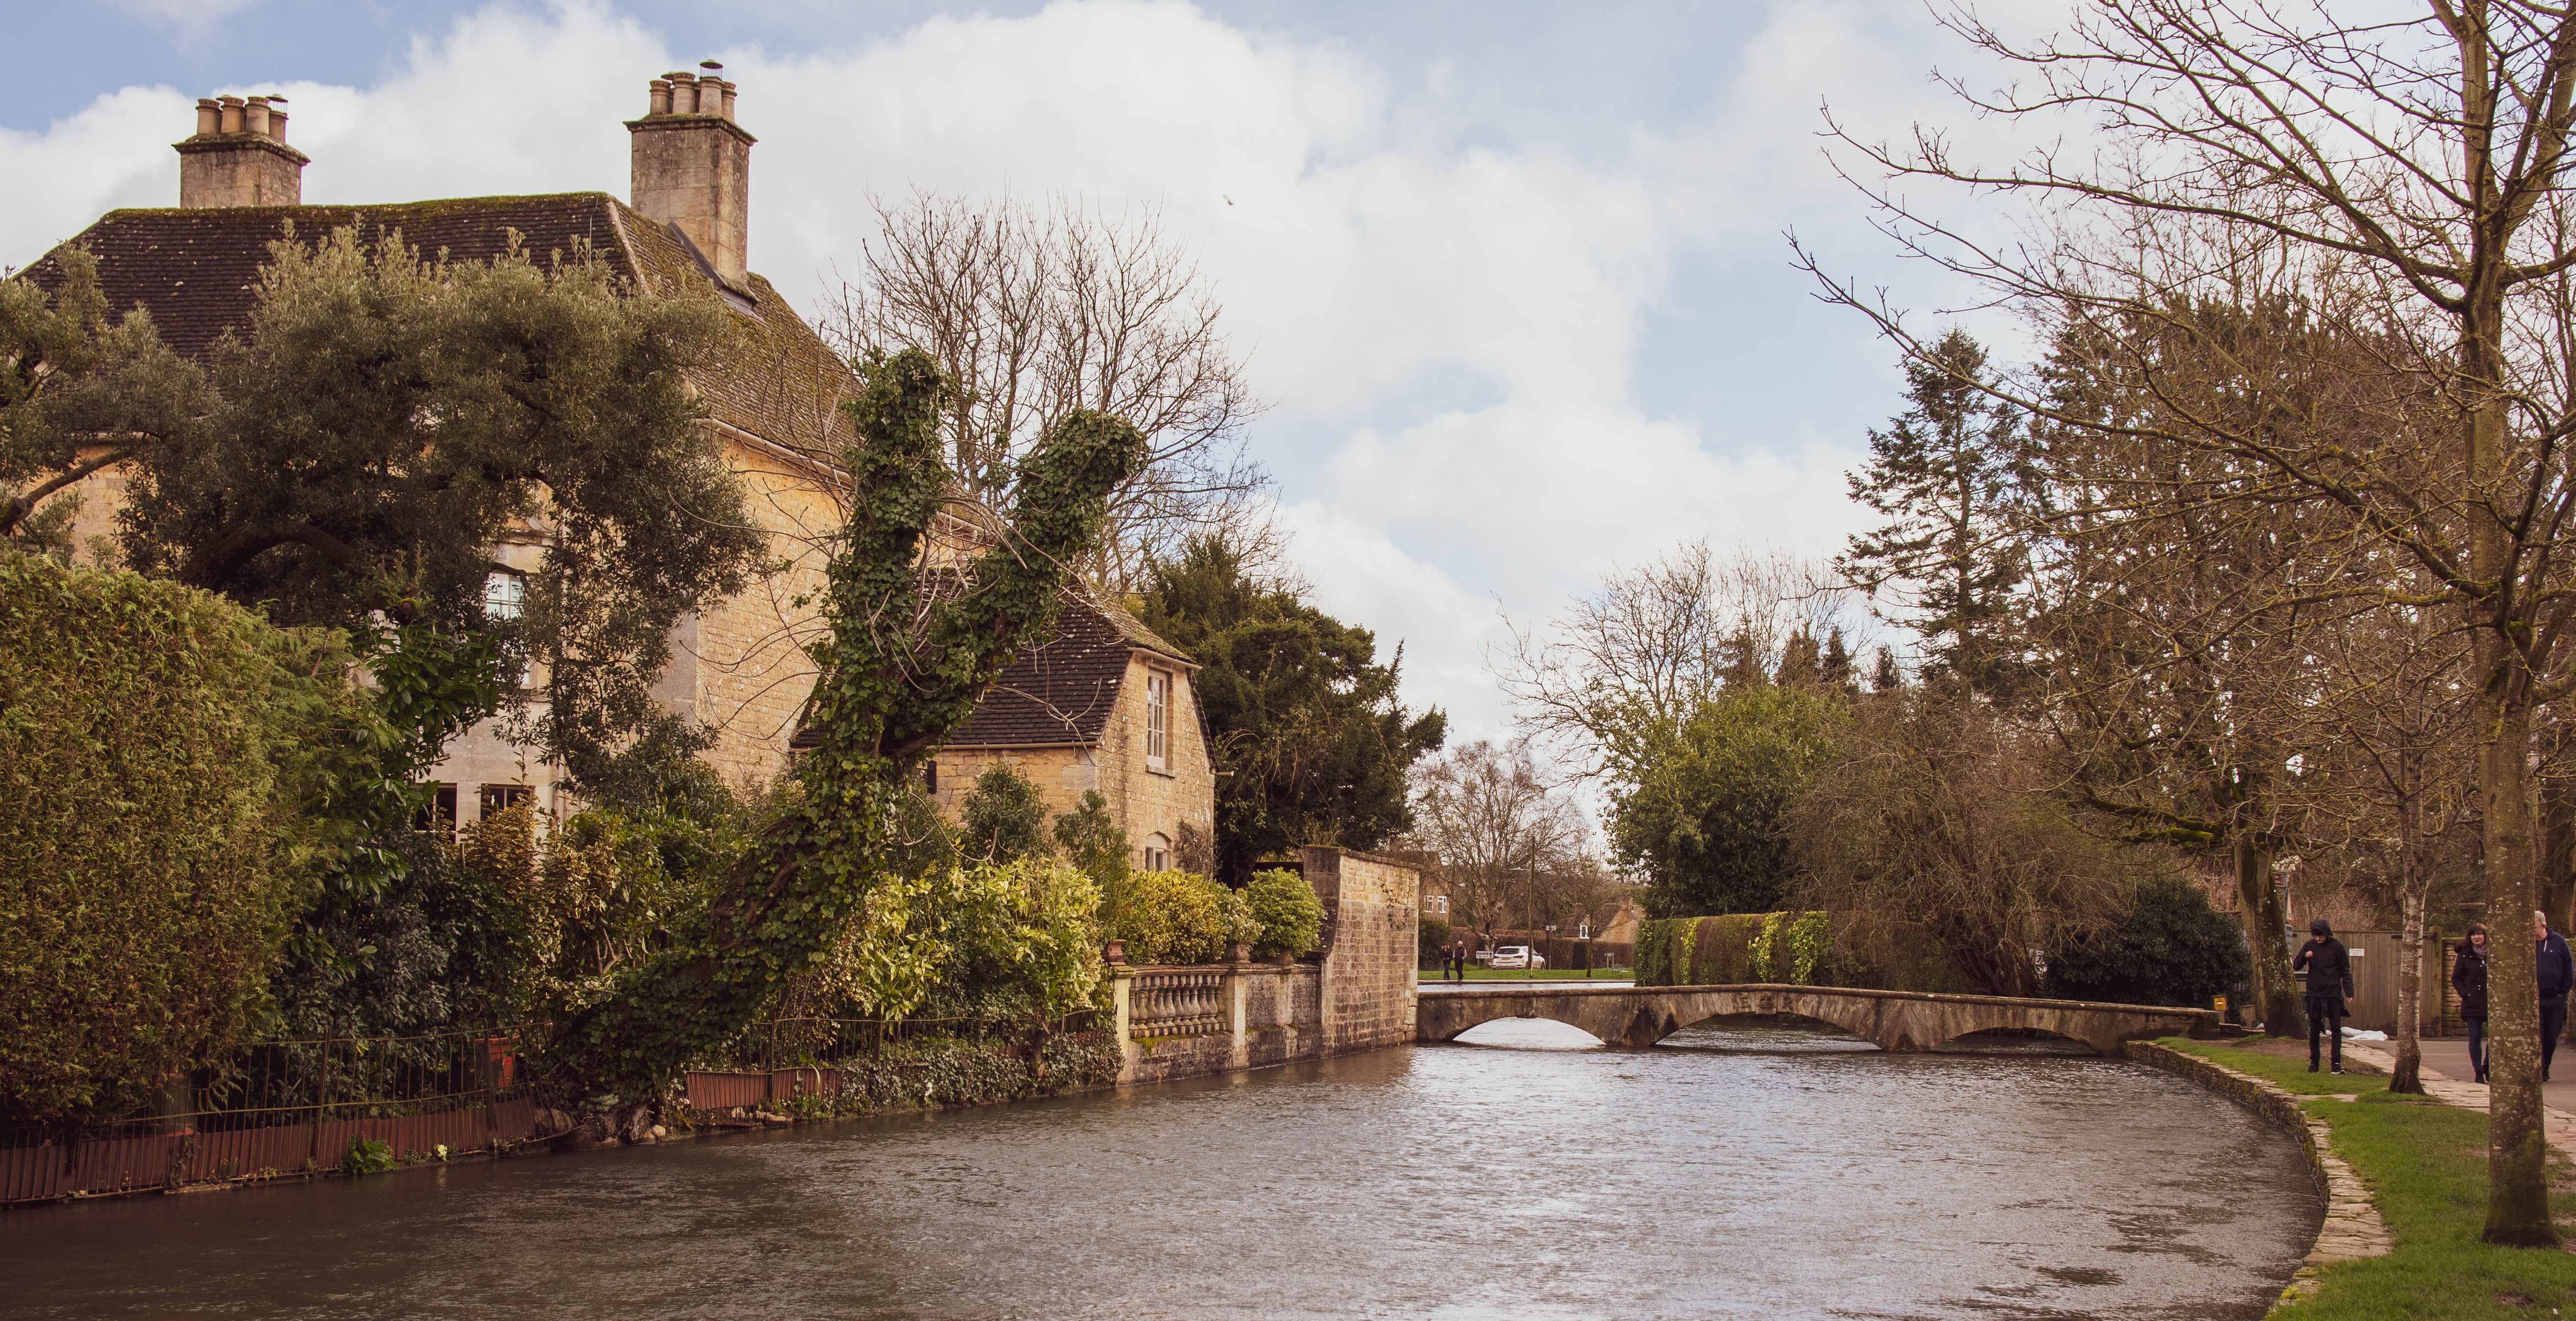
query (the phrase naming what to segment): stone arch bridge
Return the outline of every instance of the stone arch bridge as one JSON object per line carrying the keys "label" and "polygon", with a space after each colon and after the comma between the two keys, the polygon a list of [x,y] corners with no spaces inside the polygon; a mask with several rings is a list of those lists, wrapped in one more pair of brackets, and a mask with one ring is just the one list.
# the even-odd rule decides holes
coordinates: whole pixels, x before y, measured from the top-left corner
{"label": "stone arch bridge", "polygon": [[1807,986],[1754,984],[1725,986],[1490,989],[1432,992],[1419,995],[1416,1022],[1417,1042],[1447,1041],[1482,1023],[1505,1018],[1545,1018],[1575,1026],[1614,1046],[1646,1047],[1687,1026],[1718,1017],[1794,1015],[1840,1027],[1893,1052],[1925,1051],[1959,1036],[1992,1029],[2033,1029],[2080,1042],[2105,1055],[2119,1055],[2123,1040],[2171,1035],[2210,1036],[2220,1021],[2214,1010]]}

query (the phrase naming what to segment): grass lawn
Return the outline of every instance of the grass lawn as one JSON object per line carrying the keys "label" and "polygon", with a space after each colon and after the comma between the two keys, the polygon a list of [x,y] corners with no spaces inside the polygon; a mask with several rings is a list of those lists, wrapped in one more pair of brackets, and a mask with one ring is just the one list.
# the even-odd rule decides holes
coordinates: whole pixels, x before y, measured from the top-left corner
{"label": "grass lawn", "polygon": [[[1499,970],[1470,967],[1466,975],[1470,981],[1545,980],[1587,980],[1585,972],[1579,969]],[[1631,974],[1628,970],[1594,969],[1591,975],[1591,980],[1628,980]],[[1435,983],[1443,979],[1441,973],[1418,971],[1419,982]]]}
{"label": "grass lawn", "polygon": [[[2485,1114],[2387,1092],[2384,1076],[2307,1074],[2305,1062],[2215,1043],[2170,1038],[2160,1043],[2272,1081],[2295,1094],[2359,1093],[2359,1101],[2304,1100],[2302,1109],[2332,1126],[2334,1150],[2366,1181],[2394,1243],[2389,1256],[2329,1266],[2322,1273],[2320,1293],[2285,1313],[2298,1319],[2361,1318],[2529,1318],[2576,1310],[2576,1256],[2565,1251],[2500,1248],[2481,1243],[2487,1181]],[[2563,1234],[2576,1242],[2576,1194],[2553,1193],[2552,1204]],[[2563,1163],[2553,1171],[2553,1185],[2566,1181]]]}

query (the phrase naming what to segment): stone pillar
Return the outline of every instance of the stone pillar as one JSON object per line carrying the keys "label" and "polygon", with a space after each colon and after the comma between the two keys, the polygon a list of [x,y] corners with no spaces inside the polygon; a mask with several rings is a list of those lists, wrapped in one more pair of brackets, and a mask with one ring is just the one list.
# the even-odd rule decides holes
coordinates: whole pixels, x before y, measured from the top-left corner
{"label": "stone pillar", "polygon": [[1133,965],[1118,963],[1106,966],[1112,981],[1112,1026],[1122,1059],[1120,1075],[1122,1081],[1133,1075],[1142,1053],[1132,1036],[1132,979],[1137,974]]}

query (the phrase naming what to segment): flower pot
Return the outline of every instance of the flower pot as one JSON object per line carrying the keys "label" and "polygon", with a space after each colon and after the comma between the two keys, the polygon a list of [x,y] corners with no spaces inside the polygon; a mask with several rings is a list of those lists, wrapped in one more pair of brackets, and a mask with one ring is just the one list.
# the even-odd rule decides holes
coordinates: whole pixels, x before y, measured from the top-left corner
{"label": "flower pot", "polygon": [[1124,964],[1124,939],[1111,939],[1106,944],[1104,951],[1104,957],[1106,964]]}
{"label": "flower pot", "polygon": [[1229,963],[1243,963],[1249,961],[1249,942],[1237,941],[1228,944],[1226,958]]}

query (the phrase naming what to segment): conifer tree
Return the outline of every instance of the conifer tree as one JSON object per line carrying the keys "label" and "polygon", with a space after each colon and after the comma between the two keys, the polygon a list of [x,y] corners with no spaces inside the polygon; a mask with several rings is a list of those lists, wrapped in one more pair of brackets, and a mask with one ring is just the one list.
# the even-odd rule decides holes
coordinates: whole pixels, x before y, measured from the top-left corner
{"label": "conifer tree", "polygon": [[1925,639],[1927,677],[1953,676],[1974,691],[1999,697],[2011,689],[2016,666],[2001,635],[2010,623],[2013,594],[2027,576],[2027,558],[2015,536],[2015,514],[2024,502],[2023,432],[2017,413],[1986,394],[1987,354],[1967,333],[1953,329],[1907,368],[1909,407],[1884,431],[1871,431],[1872,460],[1864,471],[1848,475],[1852,496],[1887,520],[1872,532],[1854,536],[1836,566],[1871,596],[1881,617],[1916,631]]}

